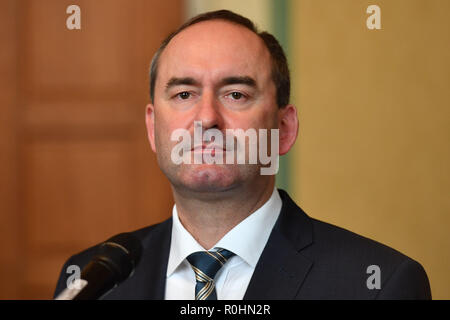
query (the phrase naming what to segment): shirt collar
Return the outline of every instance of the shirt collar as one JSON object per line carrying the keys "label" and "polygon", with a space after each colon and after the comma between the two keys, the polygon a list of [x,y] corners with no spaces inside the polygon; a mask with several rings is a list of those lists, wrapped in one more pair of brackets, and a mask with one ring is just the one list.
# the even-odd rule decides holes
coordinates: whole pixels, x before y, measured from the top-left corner
{"label": "shirt collar", "polygon": [[[255,267],[264,248],[281,210],[282,205],[282,201],[276,188],[275,187],[272,195],[266,203],[242,221],[231,230],[221,239],[217,243],[213,248],[223,248],[231,251],[241,258],[252,267]],[[184,227],[179,220],[175,204],[172,211],[173,220],[171,244],[167,272],[167,276],[170,276],[187,257],[192,253],[205,250],[192,236]]]}

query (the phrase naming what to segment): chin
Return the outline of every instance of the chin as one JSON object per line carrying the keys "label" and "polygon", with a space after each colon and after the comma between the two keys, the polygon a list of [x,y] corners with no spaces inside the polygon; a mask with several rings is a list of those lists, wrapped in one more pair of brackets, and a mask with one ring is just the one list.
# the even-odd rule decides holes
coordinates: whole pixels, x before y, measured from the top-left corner
{"label": "chin", "polygon": [[202,192],[217,192],[230,190],[236,185],[239,180],[239,173],[237,168],[229,168],[228,166],[216,165],[197,165],[199,166],[192,167],[180,177],[182,184],[193,191]]}

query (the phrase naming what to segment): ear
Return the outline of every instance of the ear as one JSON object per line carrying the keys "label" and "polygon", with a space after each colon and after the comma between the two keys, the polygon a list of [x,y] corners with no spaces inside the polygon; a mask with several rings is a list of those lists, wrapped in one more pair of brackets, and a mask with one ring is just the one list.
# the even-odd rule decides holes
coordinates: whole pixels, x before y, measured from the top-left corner
{"label": "ear", "polygon": [[279,110],[279,154],[282,155],[286,154],[292,147],[297,139],[299,124],[297,116],[297,108],[293,105],[289,104]]}
{"label": "ear", "polygon": [[148,139],[150,143],[152,150],[156,153],[155,143],[154,124],[154,107],[151,103],[146,106],[146,110],[145,119],[147,131]]}

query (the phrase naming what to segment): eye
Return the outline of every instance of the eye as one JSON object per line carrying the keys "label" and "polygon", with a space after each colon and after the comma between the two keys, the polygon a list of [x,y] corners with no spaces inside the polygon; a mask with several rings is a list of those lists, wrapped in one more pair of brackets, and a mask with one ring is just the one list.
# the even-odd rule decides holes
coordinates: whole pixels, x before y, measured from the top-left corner
{"label": "eye", "polygon": [[242,93],[238,92],[233,92],[229,95],[231,96],[233,100],[239,100],[245,96]]}
{"label": "eye", "polygon": [[181,92],[177,94],[177,98],[178,97],[183,100],[184,100],[188,99],[191,95],[190,93],[185,91],[186,92]]}

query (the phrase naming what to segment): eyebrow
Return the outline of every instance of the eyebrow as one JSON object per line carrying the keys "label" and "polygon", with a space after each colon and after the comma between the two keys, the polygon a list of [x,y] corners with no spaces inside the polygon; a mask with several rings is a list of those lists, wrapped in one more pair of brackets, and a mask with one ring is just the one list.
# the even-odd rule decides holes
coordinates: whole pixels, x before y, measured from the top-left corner
{"label": "eyebrow", "polygon": [[242,84],[246,85],[250,87],[256,87],[256,81],[252,78],[248,76],[230,76],[232,77],[227,77],[221,80],[220,84],[222,85],[220,86],[227,85],[238,84]]}
{"label": "eyebrow", "polygon": [[199,82],[194,79],[190,77],[186,77],[180,78],[173,77],[167,82],[166,87],[166,91],[175,86],[182,85],[199,85]]}
{"label": "eyebrow", "polygon": [[[242,84],[246,85],[250,87],[256,88],[256,81],[252,77],[246,76],[231,76],[222,79],[219,85],[222,86],[236,84]],[[167,82],[166,87],[166,92],[173,87],[181,85],[188,85],[199,86],[200,84],[198,81],[191,77],[184,77],[180,78],[174,77]]]}

